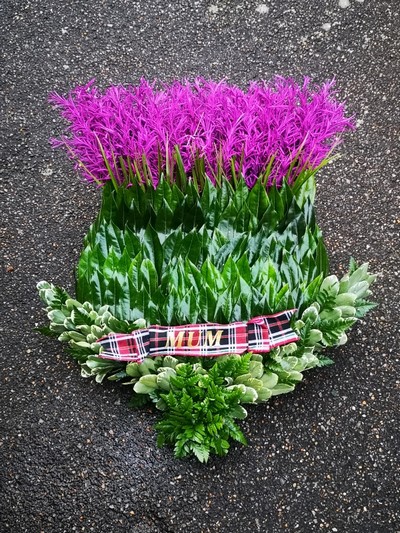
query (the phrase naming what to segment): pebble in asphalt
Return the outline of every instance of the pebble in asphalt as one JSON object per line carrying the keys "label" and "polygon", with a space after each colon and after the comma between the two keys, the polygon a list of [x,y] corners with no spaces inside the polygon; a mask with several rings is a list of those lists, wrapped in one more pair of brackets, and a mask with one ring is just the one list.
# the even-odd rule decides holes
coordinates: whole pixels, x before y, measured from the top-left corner
{"label": "pebble in asphalt", "polygon": [[[0,481],[0,531],[21,532],[123,531],[142,532],[343,532],[382,533],[399,531],[399,357],[398,326],[400,198],[398,177],[399,91],[399,3],[390,1],[324,0],[318,2],[286,1],[140,1],[4,1],[0,7],[3,30],[2,109],[1,230],[2,253],[1,298],[2,317]],[[99,193],[79,182],[64,154],[52,152],[47,139],[61,131],[62,123],[46,102],[50,90],[65,91],[96,76],[99,86],[120,83],[137,83],[141,76],[163,80],[201,75],[217,79],[224,77],[244,87],[251,79],[269,79],[276,73],[301,79],[306,74],[319,83],[334,76],[351,113],[356,114],[358,127],[341,148],[342,158],[325,169],[319,177],[317,210],[332,260],[332,271],[341,273],[352,254],[358,261],[370,261],[371,269],[380,275],[374,291],[380,306],[354,329],[348,344],[334,353],[336,365],[310,374],[294,393],[252,410],[243,425],[250,446],[234,448],[226,460],[214,459],[206,466],[173,459],[170,449],[157,450],[154,431],[155,411],[128,409],[128,392],[110,384],[102,386],[81,379],[76,365],[68,359],[60,344],[32,333],[33,327],[45,319],[34,286],[42,277],[73,290],[73,273],[83,238],[99,206]]]}

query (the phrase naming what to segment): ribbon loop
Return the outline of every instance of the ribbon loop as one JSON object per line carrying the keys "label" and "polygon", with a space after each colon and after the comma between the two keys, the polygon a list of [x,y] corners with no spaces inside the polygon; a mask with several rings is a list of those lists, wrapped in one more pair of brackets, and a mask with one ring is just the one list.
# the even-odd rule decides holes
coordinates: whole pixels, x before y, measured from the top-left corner
{"label": "ribbon loop", "polygon": [[290,326],[290,320],[295,310],[293,309],[272,315],[259,316],[246,322],[236,322],[228,324],[191,324],[179,326],[150,326],[144,329],[135,330],[128,334],[113,333],[97,341],[103,348],[98,357],[115,360],[140,363],[147,357],[174,355],[200,357],[213,357],[231,354],[242,354],[246,352],[266,353],[281,345],[295,342],[300,339]]}

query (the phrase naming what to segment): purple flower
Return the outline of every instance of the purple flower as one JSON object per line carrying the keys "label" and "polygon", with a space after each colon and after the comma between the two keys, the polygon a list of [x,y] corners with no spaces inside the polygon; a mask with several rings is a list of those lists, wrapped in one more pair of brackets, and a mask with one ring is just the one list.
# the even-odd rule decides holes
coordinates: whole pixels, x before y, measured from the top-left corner
{"label": "purple flower", "polygon": [[49,100],[61,110],[62,116],[70,123],[65,136],[52,140],[53,146],[64,146],[86,179],[100,183],[110,179],[110,169],[117,181],[123,181],[126,169],[132,168],[143,177],[146,168],[155,186],[162,172],[174,180],[177,170],[175,155],[178,147],[184,169],[189,178],[194,174],[197,161],[203,160],[206,173],[213,182],[222,173],[232,179],[232,169],[243,175],[250,188],[272,161],[268,184],[276,182],[279,186],[286,175],[292,183],[303,168],[315,168],[326,158],[340,141],[342,133],[353,126],[353,120],[345,117],[344,105],[336,101],[333,80],[313,90],[307,77],[301,86],[290,79],[277,77],[271,82],[252,82],[246,92],[225,82],[215,82],[198,78],[191,82],[175,82],[160,89],[143,79],[137,87],[112,86],[102,92],[94,86],[94,80],[82,87],[76,87],[66,98],[53,92]]}

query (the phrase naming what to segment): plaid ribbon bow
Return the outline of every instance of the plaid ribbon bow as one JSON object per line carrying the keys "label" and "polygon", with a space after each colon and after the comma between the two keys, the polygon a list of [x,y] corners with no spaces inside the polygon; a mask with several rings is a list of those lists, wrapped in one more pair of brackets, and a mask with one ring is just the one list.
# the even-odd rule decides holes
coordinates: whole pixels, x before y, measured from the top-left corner
{"label": "plaid ribbon bow", "polygon": [[230,354],[242,354],[246,352],[266,353],[275,348],[299,340],[299,338],[290,326],[290,321],[295,309],[268,316],[260,316],[252,319],[247,322],[236,322],[228,324],[209,323],[205,324],[193,324],[178,326],[149,326],[148,328],[135,330],[128,334],[113,333],[97,341],[102,347],[99,357],[107,359],[141,363],[145,357],[176,355],[199,357],[212,357]]}

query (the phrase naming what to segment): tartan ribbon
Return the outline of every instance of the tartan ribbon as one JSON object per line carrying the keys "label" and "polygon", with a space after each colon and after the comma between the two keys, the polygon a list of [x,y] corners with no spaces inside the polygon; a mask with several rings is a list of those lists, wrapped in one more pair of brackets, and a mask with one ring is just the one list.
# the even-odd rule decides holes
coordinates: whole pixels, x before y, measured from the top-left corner
{"label": "tartan ribbon", "polygon": [[115,360],[140,363],[147,357],[174,355],[201,357],[213,357],[231,354],[242,354],[246,352],[266,353],[275,348],[299,340],[299,338],[290,326],[290,320],[296,309],[292,309],[272,315],[255,317],[247,322],[236,322],[228,324],[209,323],[205,324],[192,324],[177,326],[151,326],[147,328],[135,330],[127,334],[113,333],[96,341],[103,347],[98,357]]}

